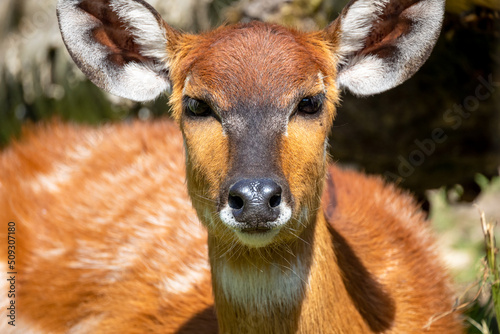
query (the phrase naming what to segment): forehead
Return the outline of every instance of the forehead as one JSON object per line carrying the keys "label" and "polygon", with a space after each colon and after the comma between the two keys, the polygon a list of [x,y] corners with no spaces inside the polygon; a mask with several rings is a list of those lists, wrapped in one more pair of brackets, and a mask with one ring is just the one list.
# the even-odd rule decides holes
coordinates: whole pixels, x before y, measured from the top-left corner
{"label": "forehead", "polygon": [[321,44],[320,40],[313,35],[289,30],[282,27],[255,22],[250,24],[226,27],[200,37],[201,41],[192,53],[197,56],[192,58],[187,77],[185,90],[201,98],[208,94],[214,99],[222,100],[231,105],[242,101],[240,99],[277,101],[283,100],[286,96],[305,95],[318,86],[324,73],[328,73],[328,63],[317,44]]}

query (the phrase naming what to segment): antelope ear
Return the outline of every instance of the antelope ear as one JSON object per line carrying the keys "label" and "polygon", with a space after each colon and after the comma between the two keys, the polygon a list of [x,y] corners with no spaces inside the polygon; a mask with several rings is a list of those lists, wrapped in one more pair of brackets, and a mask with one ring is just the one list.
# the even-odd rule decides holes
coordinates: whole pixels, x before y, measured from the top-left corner
{"label": "antelope ear", "polygon": [[157,12],[148,4],[141,0],[59,0],[57,7],[57,12],[60,28],[64,42],[70,54],[75,62],[94,84],[110,93],[136,101],[147,101],[155,98],[165,91],[170,89],[169,75],[169,64],[171,57],[168,51],[170,45],[179,34],[165,23]]}
{"label": "antelope ear", "polygon": [[337,85],[341,88],[345,88],[357,95],[369,95],[379,93],[399,85],[414,74],[427,59],[436,41],[440,31],[444,10],[444,0],[353,0],[347,5],[338,18],[325,29],[326,37],[337,47],[338,63]]}

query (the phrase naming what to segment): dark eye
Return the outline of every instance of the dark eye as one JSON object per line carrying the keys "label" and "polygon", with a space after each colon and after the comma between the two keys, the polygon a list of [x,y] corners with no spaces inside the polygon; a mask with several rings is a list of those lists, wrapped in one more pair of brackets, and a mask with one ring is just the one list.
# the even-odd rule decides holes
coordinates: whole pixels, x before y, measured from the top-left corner
{"label": "dark eye", "polygon": [[320,111],[322,107],[324,96],[321,94],[311,97],[306,97],[304,98],[298,103],[297,110],[299,113],[310,114],[314,114]]}
{"label": "dark eye", "polygon": [[191,98],[185,98],[184,103],[184,108],[187,113],[192,116],[203,117],[211,116],[213,113],[211,108],[210,107],[206,102],[199,100]]}

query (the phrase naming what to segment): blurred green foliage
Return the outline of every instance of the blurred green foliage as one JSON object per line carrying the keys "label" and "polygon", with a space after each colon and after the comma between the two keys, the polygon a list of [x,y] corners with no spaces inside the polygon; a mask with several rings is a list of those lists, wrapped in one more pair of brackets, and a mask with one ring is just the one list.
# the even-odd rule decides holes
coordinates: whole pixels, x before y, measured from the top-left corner
{"label": "blurred green foliage", "polygon": [[491,296],[491,279],[486,275],[488,268],[485,261],[485,244],[480,221],[481,212],[485,212],[486,222],[494,226],[494,231],[498,230],[498,224],[500,216],[500,177],[487,178],[477,173],[476,180],[481,189],[481,193],[473,203],[460,202],[463,191],[462,186],[457,186],[450,190],[443,188],[428,193],[430,208],[429,217],[438,238],[438,250],[446,261],[456,282],[458,293],[464,297],[461,303],[471,303],[465,309],[470,325],[468,333],[498,333],[493,310],[493,300]]}

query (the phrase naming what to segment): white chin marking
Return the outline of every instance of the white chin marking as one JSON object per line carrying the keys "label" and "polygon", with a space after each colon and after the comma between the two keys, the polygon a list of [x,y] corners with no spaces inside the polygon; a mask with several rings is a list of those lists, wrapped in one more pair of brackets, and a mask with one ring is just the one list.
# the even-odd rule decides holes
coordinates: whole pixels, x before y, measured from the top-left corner
{"label": "white chin marking", "polygon": [[249,247],[256,248],[263,247],[268,245],[272,242],[274,238],[279,232],[280,228],[275,228],[275,229],[265,232],[251,233],[243,232],[235,229],[235,233],[241,242],[243,244]]}
{"label": "white chin marking", "polygon": [[270,230],[266,232],[258,232],[250,233],[241,231],[243,225],[235,220],[232,210],[227,204],[220,212],[220,217],[222,221],[229,229],[233,230],[236,235],[241,242],[243,244],[249,247],[259,248],[269,245],[274,239],[282,227],[288,223],[292,215],[292,209],[287,205],[281,202],[280,207],[280,215],[275,221],[267,222]]}

